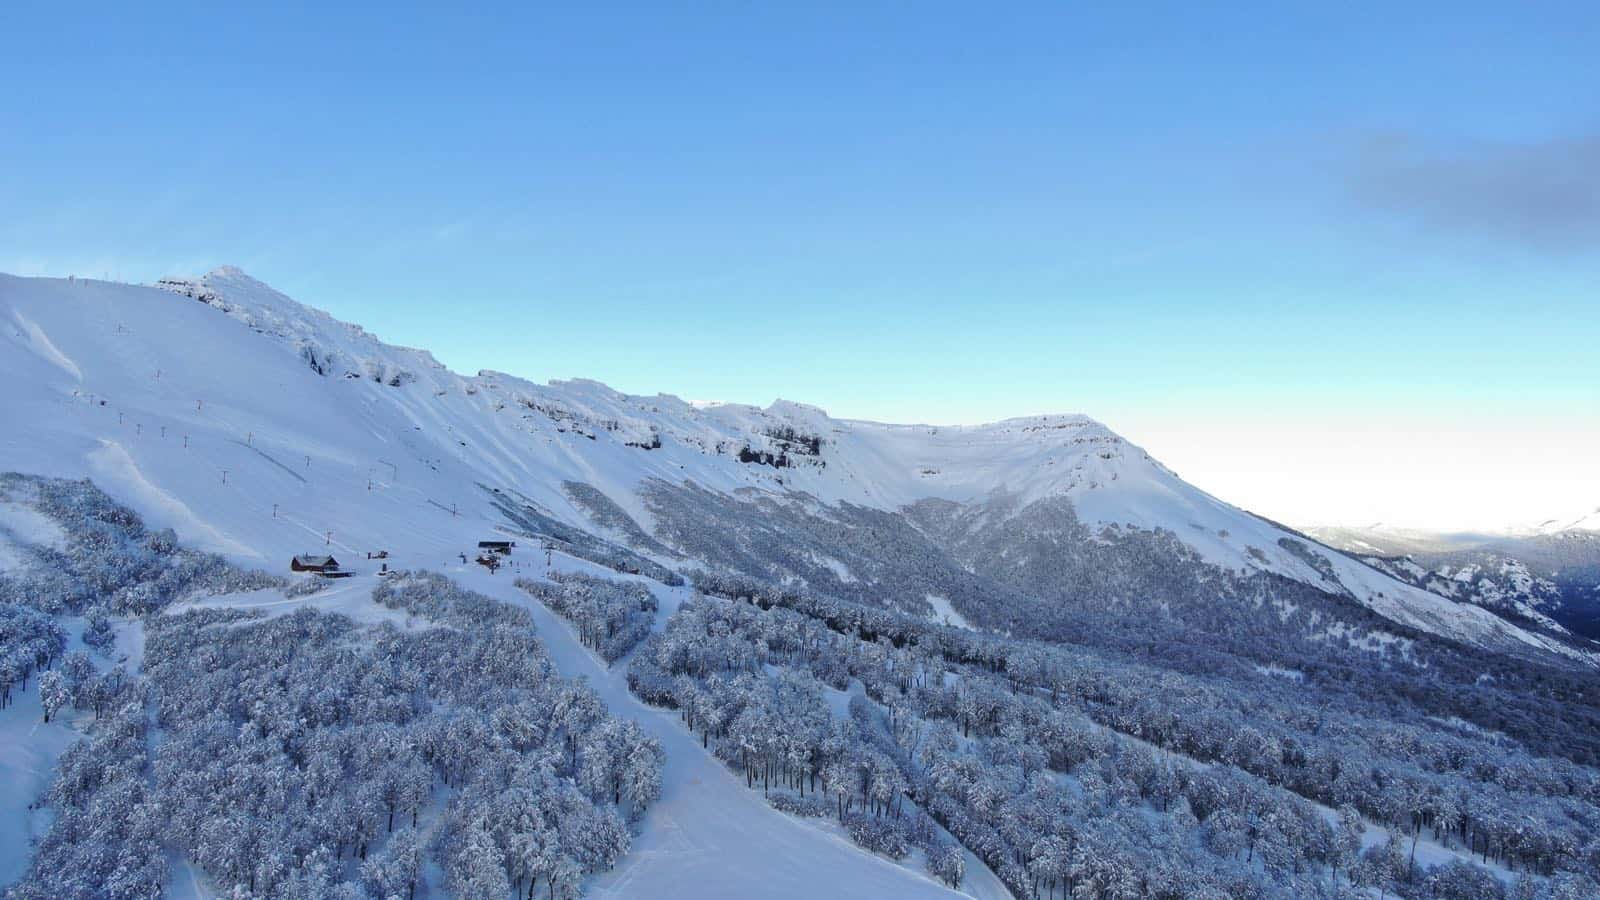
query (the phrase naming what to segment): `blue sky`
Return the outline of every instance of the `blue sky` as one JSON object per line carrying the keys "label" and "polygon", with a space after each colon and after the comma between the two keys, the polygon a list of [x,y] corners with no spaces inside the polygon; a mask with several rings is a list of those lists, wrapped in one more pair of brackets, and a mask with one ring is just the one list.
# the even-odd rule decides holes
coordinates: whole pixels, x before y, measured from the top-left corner
{"label": "blue sky", "polygon": [[0,272],[151,279],[233,263],[294,296],[469,371],[490,367],[534,378],[595,377],[628,391],[765,403],[778,396],[819,404],[839,416],[965,423],[1045,411],[1086,411],[1122,431],[1207,489],[1287,520],[1467,525],[1519,522],[1600,504],[1600,63],[1600,8],[1593,4],[1285,4],[1158,4],[1103,11],[1060,4],[572,4],[569,9],[486,8],[470,13],[281,7],[235,15],[216,5],[60,6],[9,4],[0,41],[0,97]]}

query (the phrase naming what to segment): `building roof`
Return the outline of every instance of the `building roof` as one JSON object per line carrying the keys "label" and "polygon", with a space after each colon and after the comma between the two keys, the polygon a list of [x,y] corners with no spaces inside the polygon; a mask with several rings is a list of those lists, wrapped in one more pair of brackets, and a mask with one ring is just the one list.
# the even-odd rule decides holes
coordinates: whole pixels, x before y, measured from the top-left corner
{"label": "building roof", "polygon": [[301,554],[294,557],[294,562],[304,566],[313,566],[320,567],[324,566],[337,565],[337,561],[332,556],[328,555]]}

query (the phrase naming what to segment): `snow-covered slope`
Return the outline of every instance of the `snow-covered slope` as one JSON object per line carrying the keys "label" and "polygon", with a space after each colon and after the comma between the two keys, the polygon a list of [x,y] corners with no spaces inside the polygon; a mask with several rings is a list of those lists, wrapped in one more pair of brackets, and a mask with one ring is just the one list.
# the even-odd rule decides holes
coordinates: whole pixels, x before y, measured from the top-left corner
{"label": "snow-covered slope", "polygon": [[1487,553],[1476,560],[1457,564],[1450,561],[1439,562],[1430,570],[1409,556],[1394,558],[1362,556],[1366,563],[1399,579],[1445,597],[1472,603],[1532,623],[1545,630],[1560,633],[1566,629],[1550,616],[1561,606],[1560,588],[1554,581],[1536,575],[1520,560]]}
{"label": "snow-covered slope", "polygon": [[1083,522],[1169,530],[1213,564],[1238,572],[1270,571],[1345,595],[1406,626],[1492,648],[1561,647],[1484,611],[1400,582],[1339,553],[1310,551],[1295,535],[1194,488],[1100,423],[1079,415],[1036,416],[971,427],[892,425],[834,419],[814,407],[780,400],[768,407],[692,404],[668,395],[630,397],[588,380],[539,385],[503,373],[454,374],[423,351],[388,346],[364,330],[301,305],[231,267],[195,279],[169,279],[154,288],[100,282],[0,277],[0,409],[0,469],[90,478],[159,525],[172,525],[184,540],[246,564],[279,569],[293,552],[326,547],[347,555],[382,548],[399,554],[396,565],[436,565],[503,520],[485,487],[515,490],[567,522],[593,530],[594,522],[563,490],[564,482],[591,484],[648,531],[653,523],[638,490],[654,480],[728,493],[747,489],[892,511],[931,497],[972,505],[1003,493],[1021,504],[1066,496]]}
{"label": "snow-covered slope", "polygon": [[1569,631],[1592,640],[1600,637],[1600,528],[1600,513],[1549,519],[1540,526],[1510,529],[1493,533],[1438,533],[1373,526],[1361,527],[1307,527],[1305,532],[1397,578],[1450,599],[1473,603],[1552,632]]}

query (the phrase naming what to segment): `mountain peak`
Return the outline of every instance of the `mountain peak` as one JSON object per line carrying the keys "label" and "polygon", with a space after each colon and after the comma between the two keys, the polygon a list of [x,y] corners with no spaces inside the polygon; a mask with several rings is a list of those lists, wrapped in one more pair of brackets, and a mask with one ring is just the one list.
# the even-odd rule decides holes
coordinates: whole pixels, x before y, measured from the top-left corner
{"label": "mountain peak", "polygon": [[255,331],[278,338],[322,375],[341,374],[399,383],[413,381],[418,370],[444,368],[426,351],[388,345],[359,325],[343,321],[322,310],[296,300],[233,265],[222,265],[199,277],[165,277],[156,282],[155,287],[199,301],[222,312]]}
{"label": "mountain peak", "polygon": [[831,418],[825,410],[818,406],[780,398],[773,401],[766,409],[768,413],[793,420],[820,425],[831,422]]}

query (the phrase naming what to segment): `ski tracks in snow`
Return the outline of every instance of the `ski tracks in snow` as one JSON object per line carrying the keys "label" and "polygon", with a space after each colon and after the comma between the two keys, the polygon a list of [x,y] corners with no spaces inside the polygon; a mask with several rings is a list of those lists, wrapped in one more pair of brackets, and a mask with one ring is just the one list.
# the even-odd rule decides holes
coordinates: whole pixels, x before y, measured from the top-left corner
{"label": "ski tracks in snow", "polygon": [[867,896],[887,899],[972,896],[951,890],[914,869],[856,847],[838,834],[774,810],[702,746],[699,738],[682,727],[676,714],[645,705],[627,690],[625,662],[609,668],[580,643],[570,625],[506,579],[458,566],[447,573],[464,586],[530,610],[550,657],[564,677],[585,679],[617,717],[632,719],[660,742],[667,756],[660,799],[645,813],[635,844],[617,868],[589,879],[586,895],[606,898],[647,897],[674,900],[756,896],[805,900],[819,896]]}
{"label": "ski tracks in snow", "polygon": [[158,508],[174,526],[185,533],[186,541],[206,550],[243,558],[262,559],[261,554],[253,548],[234,539],[200,518],[183,502],[146,478],[126,448],[117,441],[101,438],[101,448],[89,454],[90,467],[106,482],[119,485],[138,499],[138,506],[145,509]]}

